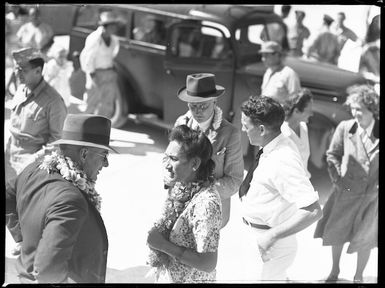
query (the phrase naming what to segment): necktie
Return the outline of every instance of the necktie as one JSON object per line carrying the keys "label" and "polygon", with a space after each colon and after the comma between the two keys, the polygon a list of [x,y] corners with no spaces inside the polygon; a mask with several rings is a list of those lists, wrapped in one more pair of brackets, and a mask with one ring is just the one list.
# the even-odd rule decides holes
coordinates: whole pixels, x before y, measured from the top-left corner
{"label": "necktie", "polygon": [[250,167],[246,176],[239,189],[239,197],[242,198],[242,196],[246,195],[249,189],[250,185],[250,183],[253,177],[253,173],[257,166],[258,166],[260,157],[263,152],[263,148],[259,150],[254,160],[254,161]]}

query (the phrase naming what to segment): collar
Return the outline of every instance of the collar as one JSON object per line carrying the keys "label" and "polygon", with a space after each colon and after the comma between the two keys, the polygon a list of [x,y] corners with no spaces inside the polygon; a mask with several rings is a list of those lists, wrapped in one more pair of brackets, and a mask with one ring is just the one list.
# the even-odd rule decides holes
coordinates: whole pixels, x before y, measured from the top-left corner
{"label": "collar", "polygon": [[275,149],[275,148],[281,140],[285,138],[285,136],[281,133],[277,136],[267,144],[263,147],[263,151],[264,151],[263,155],[266,155]]}
{"label": "collar", "polygon": [[369,125],[366,129],[362,128],[359,124],[358,127],[358,131],[360,135],[365,132],[368,136],[372,135],[373,130],[375,122],[375,121],[373,118],[371,122]]}
{"label": "collar", "polygon": [[43,89],[45,88],[46,84],[46,83],[43,77],[42,77],[40,81],[36,87],[32,90],[30,94],[31,96],[40,94]]}

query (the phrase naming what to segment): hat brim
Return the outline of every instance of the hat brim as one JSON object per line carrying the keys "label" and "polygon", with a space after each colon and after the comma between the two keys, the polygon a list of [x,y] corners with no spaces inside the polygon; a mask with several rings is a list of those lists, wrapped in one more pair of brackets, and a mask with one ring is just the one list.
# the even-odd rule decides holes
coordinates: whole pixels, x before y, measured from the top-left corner
{"label": "hat brim", "polygon": [[194,103],[195,102],[202,102],[216,99],[221,96],[225,93],[225,88],[219,85],[216,85],[216,92],[210,95],[204,97],[188,95],[186,87],[182,87],[177,93],[178,98],[183,101],[186,102]]}
{"label": "hat brim", "polygon": [[61,139],[60,139],[50,143],[52,145],[67,144],[79,146],[96,147],[94,148],[106,149],[113,152],[118,154],[118,152],[113,148],[109,146],[97,144],[90,142],[73,140]]}

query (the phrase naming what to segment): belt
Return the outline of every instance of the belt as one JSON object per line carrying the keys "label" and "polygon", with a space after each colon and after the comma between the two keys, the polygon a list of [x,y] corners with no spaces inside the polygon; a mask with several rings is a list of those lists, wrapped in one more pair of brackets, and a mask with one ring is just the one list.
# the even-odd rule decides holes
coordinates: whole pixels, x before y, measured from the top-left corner
{"label": "belt", "polygon": [[257,224],[249,222],[244,218],[242,218],[244,223],[247,225],[248,225],[254,228],[267,230],[270,229],[271,229],[271,227],[266,225]]}

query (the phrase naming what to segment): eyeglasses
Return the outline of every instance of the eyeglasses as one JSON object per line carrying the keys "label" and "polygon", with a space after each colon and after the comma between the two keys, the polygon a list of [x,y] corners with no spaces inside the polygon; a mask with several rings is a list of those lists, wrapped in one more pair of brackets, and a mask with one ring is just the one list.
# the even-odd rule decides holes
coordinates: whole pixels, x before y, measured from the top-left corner
{"label": "eyeglasses", "polygon": [[109,153],[105,153],[105,154],[98,153],[92,150],[87,150],[97,155],[102,157],[104,161],[108,161]]}
{"label": "eyeglasses", "polygon": [[188,103],[189,110],[190,109],[196,111],[203,111],[207,110],[210,106],[212,102],[207,102],[209,103],[198,103],[200,104],[194,103]]}

